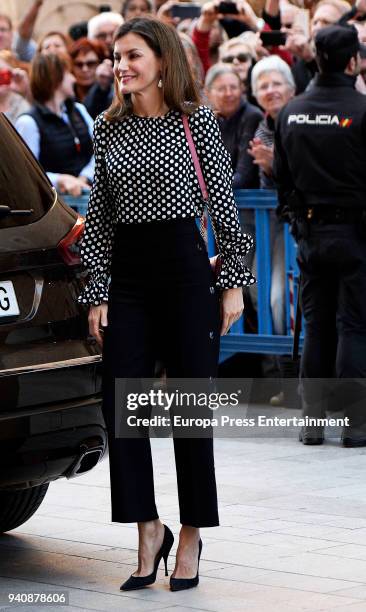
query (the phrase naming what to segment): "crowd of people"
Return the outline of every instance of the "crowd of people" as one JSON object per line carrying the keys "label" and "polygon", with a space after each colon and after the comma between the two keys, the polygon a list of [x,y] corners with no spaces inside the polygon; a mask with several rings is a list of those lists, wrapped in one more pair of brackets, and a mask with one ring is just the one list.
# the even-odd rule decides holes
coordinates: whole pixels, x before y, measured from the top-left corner
{"label": "crowd of people", "polygon": [[[0,70],[3,75],[0,87],[0,108],[15,125],[20,116],[42,106],[49,106],[59,86],[53,70],[55,60],[41,63],[40,56],[55,55],[60,56],[65,77],[73,80],[72,93],[60,101],[58,110],[54,108],[48,109],[61,118],[62,106],[66,112],[63,119],[67,123],[73,102],[87,125],[109,106],[113,97],[113,36],[118,27],[124,22],[141,15],[154,14],[162,21],[176,27],[179,33],[196,81],[199,85],[203,101],[216,112],[225,145],[230,152],[234,173],[234,188],[273,188],[272,173],[274,119],[289,98],[308,89],[317,70],[314,51],[313,38],[321,28],[333,23],[351,21],[356,25],[361,43],[366,40],[366,27],[359,9],[342,0],[322,0],[305,11],[285,0],[267,0],[261,15],[257,15],[247,0],[238,0],[232,3],[233,13],[220,13],[220,2],[215,0],[202,4],[200,17],[193,19],[181,19],[172,16],[175,0],[154,4],[149,0],[125,0],[120,13],[104,11],[94,16],[86,23],[74,23],[67,34],[60,31],[49,32],[36,41],[33,34],[42,0],[35,1],[16,29],[7,15],[0,14]],[[44,80],[53,82],[48,100],[35,97],[35,82],[40,78],[39,69]],[[283,34],[283,45],[269,45],[271,40],[262,35],[272,32]],[[361,71],[356,88],[366,94],[365,71]],[[29,137],[23,129],[22,134],[29,143]],[[311,16],[307,28],[305,16]],[[23,127],[24,118],[17,124]],[[73,186],[66,191],[73,192]],[[68,112],[66,101],[70,103]],[[75,146],[75,156],[79,153]],[[72,127],[69,121],[71,137]]]}
{"label": "crowd of people", "polygon": [[[0,109],[14,125],[44,168],[54,186],[62,193],[78,196],[92,185],[94,166],[92,139],[93,120],[109,107],[114,96],[113,73],[113,36],[122,23],[135,17],[155,14],[159,20],[177,29],[204,104],[211,107],[216,114],[224,144],[230,153],[234,176],[234,189],[254,188],[275,189],[272,172],[274,150],[274,128],[277,115],[290,99],[310,88],[318,67],[315,60],[314,37],[325,26],[336,23],[353,23],[357,29],[360,42],[366,41],[366,1],[358,0],[353,7],[345,0],[324,0],[301,9],[285,0],[267,0],[262,10],[245,0],[223,3],[211,0],[201,5],[200,16],[193,18],[176,17],[175,1],[125,0],[120,13],[104,10],[86,22],[72,24],[68,33],[53,30],[35,41],[33,34],[43,0],[35,0],[15,29],[8,15],[0,14]],[[271,302],[274,333],[286,334],[285,321],[283,235],[274,213],[271,222],[272,258],[272,283]],[[241,212],[242,228],[249,232],[254,230],[254,218],[252,212]],[[366,95],[366,55],[355,87]],[[251,288],[252,302],[256,303],[255,289]]]}

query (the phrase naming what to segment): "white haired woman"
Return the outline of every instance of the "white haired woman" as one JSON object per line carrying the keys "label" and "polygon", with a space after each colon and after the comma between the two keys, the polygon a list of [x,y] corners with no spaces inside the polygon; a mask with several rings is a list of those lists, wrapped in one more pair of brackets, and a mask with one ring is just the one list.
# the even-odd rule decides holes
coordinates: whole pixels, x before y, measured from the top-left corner
{"label": "white haired woman", "polygon": [[[272,169],[274,145],[274,134],[275,120],[280,111],[295,94],[295,82],[290,68],[287,63],[277,56],[273,55],[259,61],[252,70],[251,81],[253,94],[265,112],[265,116],[258,126],[248,151],[258,169],[260,188],[265,189],[275,189],[275,185],[272,175]],[[274,210],[270,212],[271,261],[272,265],[271,280],[271,292],[270,297],[273,327],[274,334],[286,334],[285,285],[283,225],[277,220]],[[282,404],[284,399],[283,393],[281,390],[278,395],[272,397],[270,402],[274,405]],[[276,370],[281,372],[281,360],[272,360]],[[256,302],[256,292],[251,290],[252,301]]]}
{"label": "white haired woman", "polygon": [[251,82],[253,93],[259,104],[265,112],[265,117],[259,125],[256,131],[254,138],[251,143],[249,152],[254,159],[254,163],[258,166],[261,188],[274,189],[274,184],[272,178],[273,146],[274,138],[274,123],[278,114],[285,104],[294,96],[295,88],[294,78],[288,64],[277,56],[273,55],[259,61],[253,68],[251,78]]}

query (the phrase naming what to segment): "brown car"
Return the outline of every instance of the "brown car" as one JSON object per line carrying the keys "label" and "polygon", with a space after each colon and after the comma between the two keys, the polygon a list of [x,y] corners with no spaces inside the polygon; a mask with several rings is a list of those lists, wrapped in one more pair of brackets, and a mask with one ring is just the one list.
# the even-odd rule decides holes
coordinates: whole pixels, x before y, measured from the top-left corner
{"label": "brown car", "polygon": [[59,199],[55,190],[28,148],[4,115],[0,113],[0,533],[21,525],[38,509],[51,481],[62,477],[71,478],[93,468],[106,451],[106,432],[101,407],[101,355],[97,344],[88,334],[87,311],[75,301],[82,287],[84,273],[80,267],[79,244],[84,228],[84,219]]}

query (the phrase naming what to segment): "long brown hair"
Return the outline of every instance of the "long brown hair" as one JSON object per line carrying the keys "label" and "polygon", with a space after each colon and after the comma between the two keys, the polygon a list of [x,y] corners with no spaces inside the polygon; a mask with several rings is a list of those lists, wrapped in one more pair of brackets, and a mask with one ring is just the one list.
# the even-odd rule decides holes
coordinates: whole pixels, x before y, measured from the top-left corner
{"label": "long brown hair", "polygon": [[[120,26],[114,37],[114,43],[129,33],[132,33],[141,37],[158,58],[162,60],[162,73],[163,91],[165,103],[170,109],[177,110],[183,113],[190,114],[196,110],[200,103],[200,96],[192,75],[182,43],[178,35],[174,29],[153,17],[136,17]],[[131,94],[121,94],[116,77],[114,83],[115,96],[111,105],[105,114],[105,118],[111,122],[118,121],[131,114],[132,110]]]}

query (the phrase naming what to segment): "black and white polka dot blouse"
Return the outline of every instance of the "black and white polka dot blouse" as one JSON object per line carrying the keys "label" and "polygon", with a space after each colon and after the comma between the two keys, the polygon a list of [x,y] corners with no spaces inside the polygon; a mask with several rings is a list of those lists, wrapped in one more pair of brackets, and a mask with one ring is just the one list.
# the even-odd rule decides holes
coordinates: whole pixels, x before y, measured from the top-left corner
{"label": "black and white polka dot blouse", "polygon": [[[116,123],[107,122],[102,114],[97,117],[94,128],[95,173],[94,182],[91,190],[81,251],[82,262],[90,273],[90,280],[77,300],[83,304],[96,305],[108,300],[108,291],[111,257],[115,224],[119,222],[132,223],[188,217],[201,217],[204,203],[186,137],[180,111],[170,110],[166,115],[159,117],[141,117],[133,114]],[[215,226],[222,263],[216,286],[226,289],[248,285],[256,281],[243,262],[244,256],[254,246],[251,235],[242,234],[232,188],[232,168],[229,154],[223,144],[217,121],[209,107],[201,106],[189,118],[189,124],[209,194],[208,212]]]}

